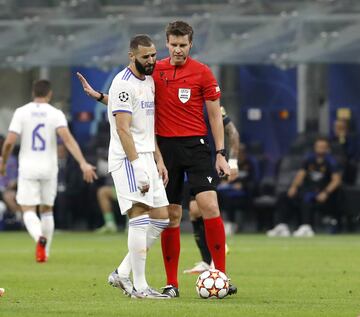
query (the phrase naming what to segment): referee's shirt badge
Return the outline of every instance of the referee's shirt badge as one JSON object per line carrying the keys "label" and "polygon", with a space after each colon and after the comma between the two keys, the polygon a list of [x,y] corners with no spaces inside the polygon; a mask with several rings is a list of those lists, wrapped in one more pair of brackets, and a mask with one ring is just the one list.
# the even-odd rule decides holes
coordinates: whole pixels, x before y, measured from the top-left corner
{"label": "referee's shirt badge", "polygon": [[178,92],[178,96],[179,100],[183,103],[185,103],[190,100],[191,94],[191,89],[181,88],[179,88]]}

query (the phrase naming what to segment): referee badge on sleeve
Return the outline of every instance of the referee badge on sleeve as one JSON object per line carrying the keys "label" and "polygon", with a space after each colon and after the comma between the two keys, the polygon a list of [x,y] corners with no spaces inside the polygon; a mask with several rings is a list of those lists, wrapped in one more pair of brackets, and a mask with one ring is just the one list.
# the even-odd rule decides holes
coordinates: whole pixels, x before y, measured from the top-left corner
{"label": "referee badge on sleeve", "polygon": [[179,88],[178,93],[179,100],[183,103],[185,103],[190,99],[191,93],[191,89],[181,88]]}

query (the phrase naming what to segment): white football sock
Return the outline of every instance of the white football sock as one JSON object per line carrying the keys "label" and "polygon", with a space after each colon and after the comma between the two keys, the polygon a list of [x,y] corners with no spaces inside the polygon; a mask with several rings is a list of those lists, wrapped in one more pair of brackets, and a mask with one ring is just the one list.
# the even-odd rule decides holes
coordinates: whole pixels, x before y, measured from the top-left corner
{"label": "white football sock", "polygon": [[54,231],[54,218],[53,213],[54,212],[51,211],[43,213],[40,214],[41,222],[42,235],[47,239],[46,248],[46,253],[47,257],[49,256],[50,252],[50,248]]}
{"label": "white football sock", "polygon": [[133,282],[134,286],[137,291],[142,291],[148,287],[148,285],[145,276],[145,268],[147,252],[146,239],[146,230],[149,223],[149,219],[148,215],[144,215],[136,217],[129,219],[128,244],[129,254],[133,276]]}
{"label": "white football sock", "polygon": [[147,249],[149,250],[157,239],[158,239],[163,230],[168,227],[169,223],[169,219],[157,219],[149,218],[150,222],[148,227],[147,230]]}
{"label": "white football sock", "polygon": [[[149,218],[150,223],[149,224],[147,228],[146,236],[147,246],[147,250],[149,250],[154,243],[159,237],[162,231],[167,227],[169,223],[169,219],[157,219]],[[131,264],[130,260],[129,253],[128,253],[119,266],[117,270],[118,270],[118,275],[122,277],[129,277],[131,272]]]}
{"label": "white football sock", "polygon": [[40,220],[35,211],[31,210],[30,210],[23,212],[23,220],[26,228],[28,232],[35,241],[37,243],[39,239],[42,235],[41,224]]}

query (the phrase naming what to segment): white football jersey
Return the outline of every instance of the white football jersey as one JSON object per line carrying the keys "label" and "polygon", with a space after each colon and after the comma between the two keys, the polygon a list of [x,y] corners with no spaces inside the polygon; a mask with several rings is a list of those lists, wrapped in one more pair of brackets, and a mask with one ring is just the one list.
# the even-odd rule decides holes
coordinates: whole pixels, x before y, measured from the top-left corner
{"label": "white football jersey", "polygon": [[124,68],[113,80],[109,91],[108,108],[108,117],[110,125],[110,135],[109,156],[108,160],[109,168],[109,172],[119,169],[122,161],[126,156],[116,129],[115,114],[121,112],[127,112],[131,114],[132,118],[130,129],[135,145],[137,153],[155,152],[154,109],[155,111],[154,98],[155,88],[153,80],[151,76],[145,76],[144,80],[137,78],[129,68]]}
{"label": "white football jersey", "polygon": [[48,104],[31,102],[16,109],[9,127],[9,131],[17,133],[20,137],[19,170],[19,176],[23,178],[32,179],[48,179],[56,176],[58,171],[57,148],[57,138],[56,129],[60,127],[67,127],[67,121],[63,112]]}

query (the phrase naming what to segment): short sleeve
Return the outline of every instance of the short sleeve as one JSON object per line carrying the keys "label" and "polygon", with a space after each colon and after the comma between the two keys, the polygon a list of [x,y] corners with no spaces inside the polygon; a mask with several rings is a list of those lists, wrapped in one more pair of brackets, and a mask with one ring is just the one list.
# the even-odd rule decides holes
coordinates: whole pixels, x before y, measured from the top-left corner
{"label": "short sleeve", "polygon": [[11,121],[8,131],[16,133],[20,135],[22,131],[21,118],[21,114],[19,110],[17,109],[14,114]]}
{"label": "short sleeve", "polygon": [[221,94],[219,86],[211,70],[208,66],[205,65],[204,68],[202,75],[202,87],[203,95],[205,100],[215,100],[220,98]]}
{"label": "short sleeve", "polygon": [[134,96],[134,90],[133,86],[129,83],[125,81],[117,81],[119,82],[114,82],[110,90],[110,94],[111,110],[113,115],[120,112],[126,112],[131,113],[133,112]]}
{"label": "short sleeve", "polygon": [[56,122],[55,124],[56,128],[67,127],[68,125],[67,120],[64,113],[60,110],[58,110],[58,115],[56,117]]}

